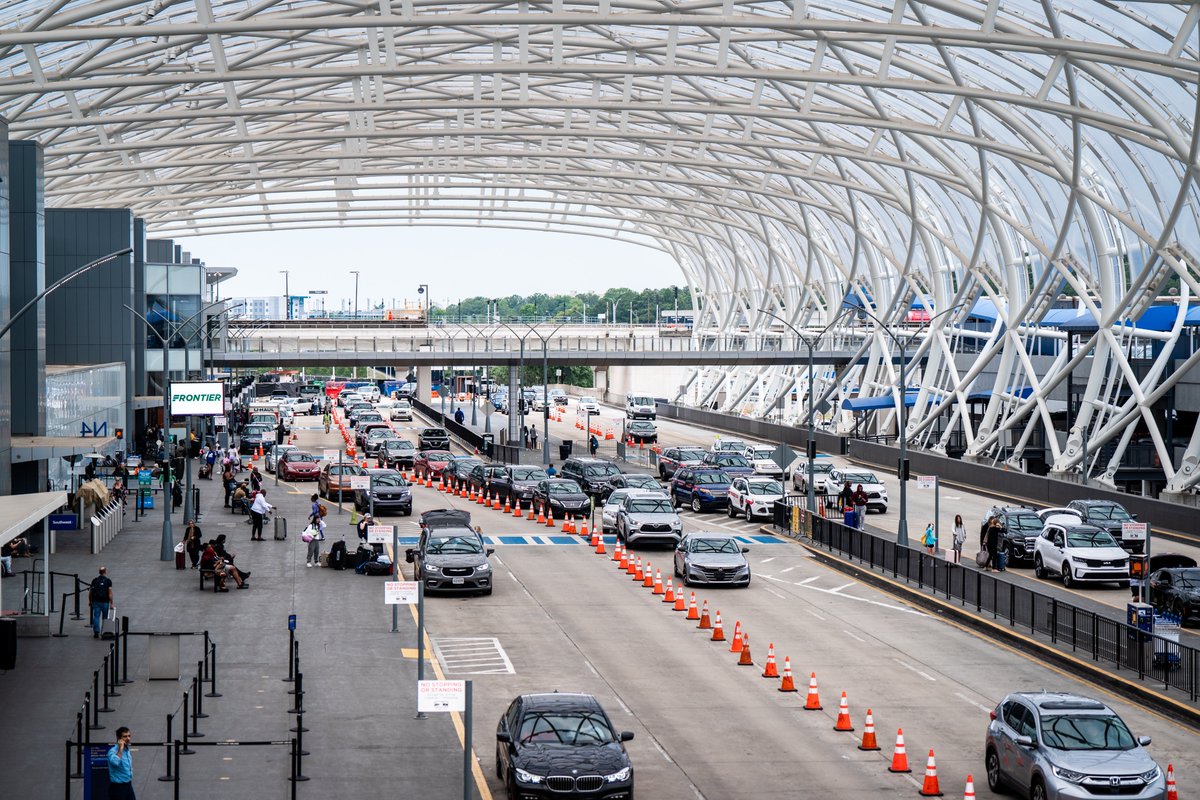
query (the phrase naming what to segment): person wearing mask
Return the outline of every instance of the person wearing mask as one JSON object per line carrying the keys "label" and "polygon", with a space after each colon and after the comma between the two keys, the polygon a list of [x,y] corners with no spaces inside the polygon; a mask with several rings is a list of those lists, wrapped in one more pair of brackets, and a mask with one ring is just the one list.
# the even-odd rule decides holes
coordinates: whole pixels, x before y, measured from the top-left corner
{"label": "person wearing mask", "polygon": [[852,499],[856,520],[856,527],[861,531],[865,525],[865,517],[867,509],[868,498],[863,488],[862,484],[858,484],[853,493]]}
{"label": "person wearing mask", "polygon": [[955,515],[952,545],[952,556],[954,563],[961,563],[961,559],[962,549],[966,539],[966,530],[961,515]]}
{"label": "person wearing mask", "polygon": [[265,490],[260,490],[255,497],[250,509],[250,513],[252,526],[252,540],[263,541],[263,527],[266,517],[274,508],[266,500],[266,494]]}

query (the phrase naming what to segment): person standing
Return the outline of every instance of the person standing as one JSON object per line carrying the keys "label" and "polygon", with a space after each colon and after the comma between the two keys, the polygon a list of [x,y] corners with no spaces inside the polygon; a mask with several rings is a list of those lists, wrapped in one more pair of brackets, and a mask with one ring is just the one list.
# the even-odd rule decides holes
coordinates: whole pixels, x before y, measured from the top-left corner
{"label": "person standing", "polygon": [[255,497],[250,509],[250,513],[252,524],[252,540],[263,541],[263,527],[266,516],[274,509],[266,500],[266,490],[260,490]]}
{"label": "person standing", "polygon": [[538,436],[536,428],[532,425],[530,427],[531,431],[530,436],[530,449],[536,451],[538,446]]}
{"label": "person standing", "polygon": [[591,456],[594,457],[596,456],[598,450],[599,444],[598,440],[594,434],[589,438],[589,448]]}
{"label": "person standing", "polygon": [[937,539],[934,530],[933,522],[929,522],[922,537],[922,544],[926,549],[927,555],[936,556],[937,548]]}
{"label": "person standing", "polygon": [[320,518],[319,513],[315,516],[315,520],[306,532],[309,537],[307,544],[306,563],[306,567],[316,567],[320,566],[320,542],[324,541],[326,523]]}
{"label": "person standing", "polygon": [[868,503],[868,498],[863,488],[862,484],[858,484],[852,495],[852,499],[856,520],[856,527],[861,531],[865,525],[865,519]]}
{"label": "person standing", "polygon": [[325,432],[326,434],[330,433],[332,418],[330,412],[327,407],[324,413],[323,419]]}
{"label": "person standing", "polygon": [[227,459],[224,465],[222,476],[225,494],[224,501],[224,507],[229,508],[230,502],[233,491],[236,486],[235,474],[232,466],[232,462]]}
{"label": "person standing", "polygon": [[853,497],[854,493],[849,481],[847,479],[838,495],[838,511],[843,512],[849,507],[853,507]]}
{"label": "person standing", "polygon": [[982,567],[987,571],[994,571],[998,566],[998,556],[1001,536],[1001,532],[998,518],[992,517],[989,521],[986,531],[985,542],[985,546],[987,554],[987,559]]}
{"label": "person standing", "polygon": [[530,429],[527,427],[522,427],[523,448],[527,450],[529,449],[530,435]]}
{"label": "person standing", "polygon": [[102,566],[97,577],[91,582],[89,592],[89,601],[91,606],[92,616],[93,638],[99,638],[104,621],[113,607],[113,583],[107,576],[107,568]]}
{"label": "person standing", "polygon": [[204,547],[201,530],[194,520],[189,520],[184,533],[183,542],[185,550],[189,557],[192,570],[197,569],[202,551]]}
{"label": "person standing", "polygon": [[257,464],[251,467],[251,472],[249,478],[250,487],[253,492],[261,492],[262,488],[262,477],[257,468]]}
{"label": "person standing", "polygon": [[107,762],[109,783],[108,800],[137,800],[132,786],[133,774],[132,759],[130,749],[132,737],[130,729],[122,725],[116,731],[116,743],[107,751]]}
{"label": "person standing", "polygon": [[961,515],[955,515],[952,546],[953,559],[954,563],[961,563],[962,548],[965,542],[966,536],[966,530]]}

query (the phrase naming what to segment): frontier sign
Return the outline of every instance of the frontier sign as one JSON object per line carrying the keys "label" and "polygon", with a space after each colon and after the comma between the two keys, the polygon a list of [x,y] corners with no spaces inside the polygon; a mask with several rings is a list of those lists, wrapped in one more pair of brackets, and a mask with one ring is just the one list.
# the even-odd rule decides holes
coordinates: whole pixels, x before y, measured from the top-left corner
{"label": "frontier sign", "polygon": [[200,416],[220,416],[224,414],[223,383],[179,382],[171,384],[170,393],[169,413],[173,416],[195,415]]}

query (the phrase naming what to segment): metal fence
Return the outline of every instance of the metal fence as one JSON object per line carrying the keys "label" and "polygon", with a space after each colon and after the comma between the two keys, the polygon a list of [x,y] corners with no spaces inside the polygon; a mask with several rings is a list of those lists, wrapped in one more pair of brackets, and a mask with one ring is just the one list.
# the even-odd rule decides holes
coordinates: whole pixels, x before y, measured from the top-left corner
{"label": "metal fence", "polygon": [[845,525],[831,518],[807,517],[803,497],[789,497],[776,503],[773,522],[777,528],[801,536],[811,536],[812,542],[832,552],[930,592],[933,596],[958,603],[980,615],[988,615],[1077,653],[1087,654],[1093,660],[1137,675],[1138,679],[1180,692],[1195,703],[1200,695],[1200,650],[1179,642],[1176,634],[1159,635],[1147,633],[1121,619],[1115,619],[1016,584],[991,573],[969,568]]}

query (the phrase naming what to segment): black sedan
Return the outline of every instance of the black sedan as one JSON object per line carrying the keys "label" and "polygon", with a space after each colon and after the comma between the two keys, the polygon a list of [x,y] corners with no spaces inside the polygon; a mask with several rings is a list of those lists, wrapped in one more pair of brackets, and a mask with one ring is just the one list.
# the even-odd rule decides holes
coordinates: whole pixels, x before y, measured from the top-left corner
{"label": "black sedan", "polygon": [[623,743],[634,738],[633,732],[616,732],[611,721],[595,697],[588,694],[552,693],[522,695],[514,699],[498,723],[497,732],[496,773],[504,781],[509,799],[584,797],[597,800],[633,800],[633,767]]}
{"label": "black sedan", "polygon": [[389,469],[368,469],[365,473],[372,477],[371,490],[355,489],[354,498],[355,506],[361,512],[373,510],[373,514],[380,515],[397,512],[405,516],[411,515],[413,499],[410,486],[397,471]]}
{"label": "black sedan", "polygon": [[542,508],[555,518],[563,518],[568,514],[575,516],[589,514],[591,507],[590,499],[575,481],[567,479],[547,479],[539,482],[533,493],[533,506]]}
{"label": "black sedan", "polygon": [[1200,567],[1181,567],[1161,568],[1151,574],[1149,580],[1150,598],[1155,608],[1180,619],[1181,625],[1200,618]]}
{"label": "black sedan", "polygon": [[635,443],[656,443],[658,439],[658,433],[656,423],[646,420],[633,420],[628,423],[626,429],[627,435],[631,437]]}

